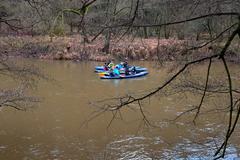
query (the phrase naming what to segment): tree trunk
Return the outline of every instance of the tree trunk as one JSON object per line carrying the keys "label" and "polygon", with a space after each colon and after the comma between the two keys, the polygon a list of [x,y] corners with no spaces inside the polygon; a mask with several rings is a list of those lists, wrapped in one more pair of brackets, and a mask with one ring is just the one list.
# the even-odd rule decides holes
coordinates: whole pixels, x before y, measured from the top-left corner
{"label": "tree trunk", "polygon": [[169,39],[170,33],[167,29],[166,25],[165,27],[164,25],[164,35],[165,39]]}
{"label": "tree trunk", "polygon": [[200,32],[197,32],[196,37],[196,41],[199,41],[200,36]]}
{"label": "tree trunk", "polygon": [[143,27],[144,33],[144,38],[146,38],[147,40],[148,36],[148,31],[147,27]]}
{"label": "tree trunk", "polygon": [[211,21],[209,18],[207,21],[207,28],[210,38],[211,40],[213,36],[212,34]]}
{"label": "tree trunk", "polygon": [[110,46],[111,34],[110,30],[108,30],[105,36],[105,41],[104,46],[102,50],[104,52],[107,54],[111,53],[110,52]]}
{"label": "tree trunk", "polygon": [[71,21],[70,26],[70,32],[73,33],[73,23]]}

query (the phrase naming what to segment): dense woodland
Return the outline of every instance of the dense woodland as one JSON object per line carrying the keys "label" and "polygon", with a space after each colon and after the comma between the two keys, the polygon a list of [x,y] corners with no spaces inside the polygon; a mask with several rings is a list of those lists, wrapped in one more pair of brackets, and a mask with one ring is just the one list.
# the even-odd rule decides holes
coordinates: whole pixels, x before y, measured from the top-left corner
{"label": "dense woodland", "polygon": [[[240,8],[240,2],[237,0],[182,0],[184,1],[176,0],[139,0],[100,0],[94,1],[87,6],[84,5],[92,1],[82,0],[5,0],[1,0],[0,8],[1,34],[12,34],[43,35],[52,33],[58,35],[79,33],[88,35],[89,36],[94,36],[100,32],[103,28],[107,28],[101,33],[107,35],[110,31],[113,35],[118,34],[124,29],[120,25],[124,27],[131,25],[132,19],[135,26],[159,24],[178,21],[209,14],[220,13],[230,13],[239,12]],[[210,16],[204,19],[184,23],[171,26],[155,27],[151,28],[147,27],[137,27],[129,29],[129,34],[130,34],[146,38],[156,36],[158,36],[159,31],[162,38],[176,37],[180,39],[191,38],[199,39],[201,38],[212,37],[219,33],[236,21],[236,16],[231,15],[222,17]],[[109,26],[119,26],[118,28]]]}
{"label": "dense woodland", "polygon": [[[177,51],[186,48],[184,52],[190,48],[202,45],[207,46],[199,53],[205,53],[209,51],[207,47],[214,50],[219,50],[223,45],[224,40],[229,36],[236,26],[238,22],[238,16],[240,8],[240,2],[237,0],[198,0],[192,1],[186,0],[182,1],[176,0],[153,0],[149,1],[143,0],[63,0],[56,1],[52,0],[9,0],[2,0],[0,6],[0,33],[3,38],[0,45],[9,53],[15,52],[8,49],[9,45],[4,45],[8,41],[17,42],[10,46],[15,47],[15,51],[22,52],[28,57],[37,57],[49,59],[70,59],[103,61],[109,59],[109,55],[104,57],[102,55],[98,56],[99,53],[111,53],[111,56],[121,58],[126,57],[136,60],[159,60],[156,55],[163,53],[166,55],[174,52],[178,54],[168,56],[164,58],[169,60],[173,60],[180,55]],[[231,51],[233,53],[239,52],[239,47],[236,42]],[[17,38],[6,38],[5,35],[18,36],[22,36]],[[62,40],[61,37],[68,37],[69,39]],[[235,62],[240,58],[234,57]],[[40,36],[44,36],[44,38],[35,38]],[[30,39],[25,36],[33,36]],[[49,35],[51,39],[45,39]],[[145,45],[139,45],[142,41]],[[134,44],[132,40],[136,40]]]}

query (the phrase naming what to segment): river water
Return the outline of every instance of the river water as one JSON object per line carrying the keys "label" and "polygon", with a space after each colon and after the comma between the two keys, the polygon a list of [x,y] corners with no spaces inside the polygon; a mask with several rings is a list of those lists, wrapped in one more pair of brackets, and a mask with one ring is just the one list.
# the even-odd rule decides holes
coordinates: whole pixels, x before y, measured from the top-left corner
{"label": "river water", "polygon": [[[199,104],[201,97],[197,92],[191,93],[182,91],[187,87],[180,88],[176,86],[171,89],[166,90],[142,102],[142,107],[148,120],[154,127],[149,126],[143,121],[143,117],[137,104],[132,104],[124,108],[116,114],[115,119],[110,123],[114,113],[110,112],[106,112],[97,117],[92,118],[103,104],[115,103],[107,99],[125,95],[142,94],[162,84],[172,74],[169,70],[169,67],[156,67],[156,64],[151,62],[135,62],[134,64],[143,66],[149,68],[149,75],[143,78],[123,80],[100,80],[98,76],[93,72],[94,66],[100,64],[95,62],[79,62],[45,61],[33,60],[29,63],[34,63],[40,68],[50,77],[55,81],[40,80],[37,89],[32,90],[33,94],[41,98],[41,102],[35,107],[23,112],[8,108],[5,108],[0,111],[0,159],[12,160],[21,159],[25,160],[32,159],[53,159],[58,160],[73,159],[105,159],[110,160],[114,159],[125,160],[130,159],[135,160],[150,159],[210,159],[224,138],[227,126],[228,114],[226,113],[207,112],[207,110],[226,107],[227,97],[220,95],[209,95],[207,100],[202,104],[205,109],[205,113],[200,115],[195,124],[192,122],[194,114],[189,113],[175,121],[171,121],[181,113],[195,105]],[[239,124],[231,139],[227,149],[226,158],[229,159],[240,157],[240,143]],[[207,64],[198,66],[192,70],[193,76],[204,79],[207,68]],[[226,79],[225,73],[220,64],[215,63],[211,71],[217,73],[211,77]],[[233,74],[234,86],[236,86],[240,79],[240,69],[239,65],[231,64],[231,71]],[[184,76],[180,78],[184,80]]]}

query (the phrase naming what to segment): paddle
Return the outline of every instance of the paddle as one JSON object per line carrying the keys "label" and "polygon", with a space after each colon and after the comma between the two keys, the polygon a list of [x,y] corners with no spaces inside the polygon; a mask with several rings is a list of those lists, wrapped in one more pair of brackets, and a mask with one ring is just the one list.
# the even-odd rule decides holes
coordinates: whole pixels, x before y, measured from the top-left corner
{"label": "paddle", "polygon": [[101,72],[97,74],[101,77],[106,75],[104,74],[107,72]]}
{"label": "paddle", "polygon": [[101,77],[104,76],[109,75],[109,72],[101,72],[97,74]]}

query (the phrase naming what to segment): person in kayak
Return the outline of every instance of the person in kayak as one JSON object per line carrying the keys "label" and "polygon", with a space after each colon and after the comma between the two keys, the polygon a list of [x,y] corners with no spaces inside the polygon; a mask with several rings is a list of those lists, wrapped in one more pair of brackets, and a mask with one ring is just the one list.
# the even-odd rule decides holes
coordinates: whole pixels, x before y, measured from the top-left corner
{"label": "person in kayak", "polygon": [[104,65],[104,70],[107,71],[109,70],[108,65],[106,62]]}
{"label": "person in kayak", "polygon": [[123,63],[123,67],[126,68],[128,67],[128,63],[126,59]]}
{"label": "person in kayak", "polygon": [[126,60],[123,64],[123,66],[125,70],[125,75],[129,75],[130,73],[129,74],[129,69],[128,62]]}
{"label": "person in kayak", "polygon": [[136,70],[135,65],[131,71],[132,74],[136,74]]}
{"label": "person in kayak", "polygon": [[111,63],[108,64],[108,68],[111,69],[113,69],[114,65],[115,67],[113,60],[109,62]]}
{"label": "person in kayak", "polygon": [[113,70],[114,77],[115,76],[119,76],[120,75],[119,66],[117,65]]}

